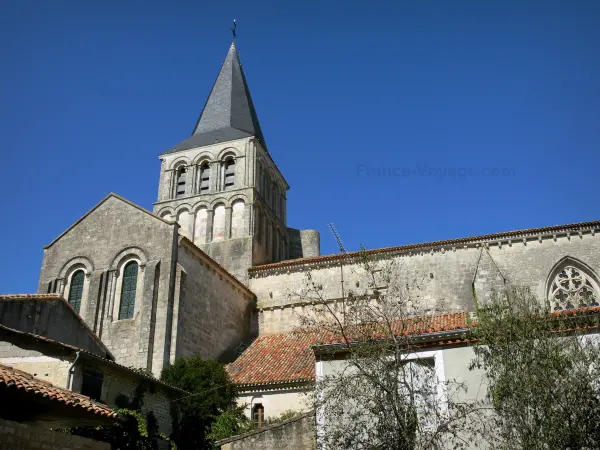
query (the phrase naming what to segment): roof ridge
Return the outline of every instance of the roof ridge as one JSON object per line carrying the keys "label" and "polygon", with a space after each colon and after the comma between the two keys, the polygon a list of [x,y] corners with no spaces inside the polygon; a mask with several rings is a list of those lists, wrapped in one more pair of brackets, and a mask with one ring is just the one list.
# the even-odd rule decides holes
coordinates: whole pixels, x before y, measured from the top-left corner
{"label": "roof ridge", "polygon": [[[498,240],[504,238],[508,239],[516,237],[540,234],[549,234],[553,232],[564,232],[584,228],[600,228],[600,221],[591,221],[587,222],[581,222],[537,228],[532,228],[465,237],[396,246],[378,248],[365,251],[369,255],[376,254],[398,252],[416,249],[421,249],[454,244],[475,243],[483,241]],[[362,251],[355,251],[344,254],[333,254],[287,260],[263,265],[253,266],[248,269],[248,273],[259,272],[265,270],[296,266],[305,264],[325,262],[348,258],[358,257]]]}
{"label": "roof ridge", "polygon": [[45,249],[49,248],[59,240],[94,211],[111,198],[115,198],[153,217],[158,220],[170,225],[176,224],[176,222],[168,221],[156,215],[152,212],[133,202],[115,193],[111,192],[104,197],[101,201],[96,204],[64,231],[58,236],[48,244],[42,247]]}

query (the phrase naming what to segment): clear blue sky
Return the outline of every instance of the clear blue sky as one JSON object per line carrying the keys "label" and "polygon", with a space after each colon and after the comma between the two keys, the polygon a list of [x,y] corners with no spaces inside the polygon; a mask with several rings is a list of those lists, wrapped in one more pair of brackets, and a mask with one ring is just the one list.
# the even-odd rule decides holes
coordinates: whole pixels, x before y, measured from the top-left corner
{"label": "clear blue sky", "polygon": [[238,48],[270,152],[291,186],[288,196],[288,226],[321,230],[323,254],[337,251],[326,224],[334,221],[348,249],[382,247],[564,223],[600,219],[598,184],[600,125],[600,1],[480,1],[261,1],[57,1],[1,0],[0,5],[0,129],[1,152],[0,292],[35,292],[43,247],[110,192],[115,192],[150,210],[156,198],[159,169],[158,154],[189,136],[229,47],[231,19],[238,18]]}

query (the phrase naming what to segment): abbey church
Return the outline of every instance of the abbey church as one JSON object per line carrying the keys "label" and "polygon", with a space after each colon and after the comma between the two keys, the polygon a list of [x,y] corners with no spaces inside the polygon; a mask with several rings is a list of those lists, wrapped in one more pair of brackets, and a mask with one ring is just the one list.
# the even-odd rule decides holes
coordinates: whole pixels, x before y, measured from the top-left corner
{"label": "abbey church", "polygon": [[[298,294],[308,271],[322,285],[328,301],[344,298],[344,287],[354,286],[358,254],[320,255],[319,232],[292,228],[287,224],[286,195],[290,185],[276,165],[277,149],[268,147],[235,44],[231,45],[191,136],[159,155],[161,161],[157,199],[151,212],[113,193],[107,197],[45,247],[37,293],[61,295],[122,365],[146,369],[159,376],[162,369],[180,357],[200,356],[229,362],[228,371],[249,411],[258,404],[266,417],[275,416],[288,409],[302,409],[301,394],[309,389],[317,375],[310,341],[299,339],[293,332],[300,324],[298,317],[308,305]],[[432,331],[443,332],[462,327],[467,312],[473,311],[475,298],[484,298],[510,284],[527,285],[539,298],[547,300],[555,310],[597,304],[600,288],[600,222],[587,222],[370,250],[369,254],[382,259],[401,259],[408,272],[426,273],[429,279],[422,296],[422,309],[432,315]]]}

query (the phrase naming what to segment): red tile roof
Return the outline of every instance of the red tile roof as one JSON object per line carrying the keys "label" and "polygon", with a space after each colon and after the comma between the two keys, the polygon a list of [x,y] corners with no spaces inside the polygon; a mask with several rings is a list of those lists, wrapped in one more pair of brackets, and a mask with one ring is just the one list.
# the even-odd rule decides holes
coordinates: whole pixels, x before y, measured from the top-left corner
{"label": "red tile roof", "polygon": [[[425,249],[435,247],[441,247],[460,244],[471,244],[517,238],[525,238],[537,236],[541,234],[564,233],[576,231],[581,231],[585,229],[596,229],[600,228],[600,221],[593,221],[537,228],[512,231],[476,236],[437,241],[367,250],[366,254],[371,255],[385,253]],[[247,270],[250,274],[257,272],[273,269],[279,269],[308,264],[315,264],[328,262],[348,258],[358,257],[362,252],[349,252],[344,254],[335,254],[295,259],[251,267]]]}
{"label": "red tile roof", "polygon": [[88,397],[62,388],[57,387],[48,382],[36,378],[26,372],[6,366],[0,364],[0,385],[10,388],[22,390],[31,394],[52,400],[74,408],[111,419],[117,419],[118,415],[106,406],[95,402]]}
{"label": "red tile roof", "polygon": [[[256,339],[242,354],[237,360],[227,366],[227,371],[233,383],[237,385],[271,384],[310,381],[315,378],[315,356],[311,347],[318,344],[330,344],[344,342],[332,334],[321,330],[299,330],[293,332],[261,336]],[[440,315],[419,317],[396,322],[395,333],[417,335],[468,328],[468,319],[469,313],[462,312]]]}

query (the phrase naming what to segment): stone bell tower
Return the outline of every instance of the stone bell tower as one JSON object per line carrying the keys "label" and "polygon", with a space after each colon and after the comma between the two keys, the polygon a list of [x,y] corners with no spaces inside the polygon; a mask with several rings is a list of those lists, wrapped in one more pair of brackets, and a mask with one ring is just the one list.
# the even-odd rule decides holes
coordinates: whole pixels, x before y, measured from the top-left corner
{"label": "stone bell tower", "polygon": [[181,233],[243,282],[247,282],[247,270],[250,266],[280,261],[295,256],[289,239],[295,240],[294,231],[286,228],[286,192],[290,188],[268,151],[235,44],[232,43],[222,66],[191,136],[160,155],[161,165],[158,200],[154,205],[154,213],[161,217],[179,222]]}

